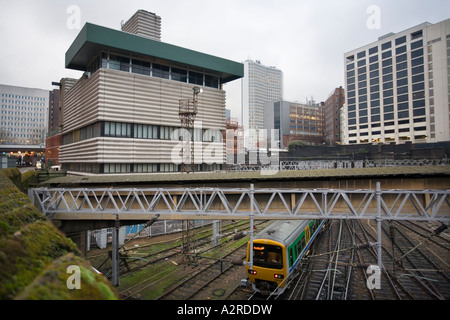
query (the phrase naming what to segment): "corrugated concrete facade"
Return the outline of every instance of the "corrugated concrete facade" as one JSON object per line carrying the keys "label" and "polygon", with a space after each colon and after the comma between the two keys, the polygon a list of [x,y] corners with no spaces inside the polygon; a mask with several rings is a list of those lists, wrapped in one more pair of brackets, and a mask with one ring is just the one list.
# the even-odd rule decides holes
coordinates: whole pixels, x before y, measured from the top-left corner
{"label": "corrugated concrete facade", "polygon": [[[63,108],[63,135],[75,131],[88,125],[103,121],[108,121],[120,123],[141,124],[176,127],[180,127],[180,119],[178,113],[179,100],[191,98],[193,85],[164,79],[145,76],[108,69],[100,69],[91,76],[81,78],[66,95]],[[181,141],[175,141],[156,139],[139,139],[124,137],[93,137],[93,138],[61,146],[60,151],[60,163],[173,163],[171,156],[171,151],[179,145]],[[204,87],[202,94],[198,96],[198,113],[195,124],[197,128],[225,130],[225,90]],[[198,152],[206,147],[222,151],[222,163],[225,156],[223,142],[216,143],[196,141],[195,146]],[[206,156],[210,153],[202,151],[203,161],[207,163],[214,160]]]}

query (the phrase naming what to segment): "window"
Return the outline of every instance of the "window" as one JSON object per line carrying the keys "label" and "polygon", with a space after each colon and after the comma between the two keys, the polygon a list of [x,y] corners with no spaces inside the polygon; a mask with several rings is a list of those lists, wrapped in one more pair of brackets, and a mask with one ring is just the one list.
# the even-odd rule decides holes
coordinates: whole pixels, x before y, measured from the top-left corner
{"label": "window", "polygon": [[391,66],[392,64],[392,59],[390,58],[388,59],[387,59],[382,62],[382,66],[384,67]]}
{"label": "window", "polygon": [[422,73],[421,75],[417,75],[412,77],[412,83],[423,82],[424,80],[424,76]]}
{"label": "window", "polygon": [[405,46],[399,47],[396,49],[396,55],[398,55],[406,52],[407,50],[406,44]]}
{"label": "window", "polygon": [[407,103],[402,103],[398,104],[398,109],[399,111],[404,110],[405,110],[409,109],[409,103],[405,102]]}
{"label": "window", "polygon": [[424,61],[423,57],[418,57],[420,58],[413,59],[411,63],[412,67],[419,66],[417,65],[421,65],[425,62]]}
{"label": "window", "polygon": [[396,57],[396,62],[398,63],[402,62],[407,61],[407,54],[404,54]]}
{"label": "window", "polygon": [[384,59],[388,58],[392,56],[392,51],[385,51],[387,52],[383,52],[382,55],[382,59]]}
{"label": "window", "polygon": [[203,134],[203,141],[206,142],[221,142],[222,140],[222,134],[220,130],[214,129],[207,129],[209,130],[205,130]]}
{"label": "window", "polygon": [[387,74],[389,75],[383,75],[383,82],[388,82],[393,80],[393,78],[392,74]]}
{"label": "window", "polygon": [[411,52],[411,59],[412,59],[423,56],[423,50],[422,48]]}
{"label": "window", "polygon": [[377,77],[378,78],[374,78],[370,79],[370,84],[371,86],[379,84],[379,78]]}
{"label": "window", "polygon": [[395,44],[398,45],[399,45],[406,42],[406,36],[402,36],[404,37],[397,38],[395,41]]}
{"label": "window", "polygon": [[191,71],[189,73],[189,83],[193,84],[202,85],[203,85],[203,74],[201,73],[199,73]]}
{"label": "window", "polygon": [[376,100],[380,98],[379,92],[375,93],[373,93],[371,94],[372,106],[374,106],[374,100]]}
{"label": "window", "polygon": [[378,55],[373,55],[375,56],[371,56],[369,59],[369,63],[373,63],[378,61]]}
{"label": "window", "polygon": [[419,108],[425,107],[425,100],[423,99],[421,100],[417,100],[413,102],[413,107],[414,109]]}
{"label": "window", "polygon": [[372,107],[371,112],[372,115],[376,114],[380,114],[380,108],[378,107],[374,108],[373,109]]}
{"label": "window", "polygon": [[418,31],[411,34],[411,40],[414,40],[422,37],[423,35],[423,31],[421,30]]}
{"label": "window", "polygon": [[392,105],[388,106],[386,106],[384,107],[384,111],[385,113],[389,112],[393,112],[393,110],[394,110]]}
{"label": "window", "polygon": [[187,82],[187,70],[185,70],[177,68],[172,67],[171,74],[171,79],[177,81],[183,82]]}
{"label": "window", "polygon": [[155,64],[152,65],[153,75],[155,77],[163,78],[165,79],[169,79],[170,72],[169,74],[170,67],[162,65],[153,63]]}
{"label": "window", "polygon": [[158,126],[151,125],[135,124],[134,125],[134,138],[149,139],[158,139]]}
{"label": "window", "polygon": [[424,87],[424,82],[420,83],[413,84],[412,89],[413,87],[413,91],[415,91],[424,90],[425,86]]}
{"label": "window", "polygon": [[205,75],[205,86],[214,88],[218,88],[218,84],[219,84],[218,78],[210,75]]}
{"label": "window", "polygon": [[398,63],[397,66],[397,71],[398,71],[402,70],[407,69],[407,62],[401,62],[403,63]]}
{"label": "window", "polygon": [[142,173],[153,172],[157,172],[158,170],[158,164],[150,164],[152,163],[146,164],[134,164],[133,168],[133,172]]}
{"label": "window", "polygon": [[403,102],[408,101],[408,95],[406,94],[407,95],[402,95],[397,97],[397,101],[399,102]]}
{"label": "window", "polygon": [[174,164],[170,163],[166,164],[160,164],[160,172],[177,172],[178,170],[178,166]]}
{"label": "window", "polygon": [[374,54],[378,52],[378,46],[374,47],[369,49],[369,55],[370,55]]}
{"label": "window", "polygon": [[117,56],[117,55],[110,54],[109,57],[109,69],[116,70],[124,71],[129,72],[129,69],[130,59],[126,57]]}
{"label": "window", "polygon": [[115,122],[105,122],[104,125],[104,136],[109,137],[131,137],[131,124]]}
{"label": "window", "polygon": [[413,116],[425,116],[426,114],[425,108],[421,108],[423,109],[414,109],[413,114]]}
{"label": "window", "polygon": [[409,116],[409,111],[400,111],[402,112],[398,112],[398,118],[408,118]]}
{"label": "window", "polygon": [[408,83],[408,78],[405,78],[397,80],[397,85],[398,87],[407,85]]}
{"label": "window", "polygon": [[393,69],[392,70],[392,66],[388,66],[390,67],[383,68],[382,73],[383,71],[383,75],[385,74],[392,73]]}
{"label": "window", "polygon": [[419,74],[424,72],[424,66],[422,65],[423,66],[419,66],[412,69],[412,74],[414,75]]}
{"label": "window", "polygon": [[393,96],[393,90],[391,89],[387,89],[389,90],[385,90],[383,93],[384,98],[391,97]]}
{"label": "window", "polygon": [[132,73],[140,74],[150,76],[150,62],[141,61],[141,60],[132,59]]}
{"label": "window", "polygon": [[[268,245],[264,244],[254,243],[253,246],[253,264],[256,266],[266,268],[283,269],[283,249],[279,246]],[[292,257],[292,247],[290,251],[291,259]]]}
{"label": "window", "polygon": [[383,44],[382,45],[382,50],[384,50],[388,49],[392,47],[392,43],[390,41],[388,42],[387,42]]}
{"label": "window", "polygon": [[413,95],[413,100],[421,99],[425,98],[425,92],[423,91],[417,91],[419,92],[414,92]]}
{"label": "window", "polygon": [[423,41],[422,40],[412,43],[411,44],[411,50],[413,50],[419,48],[423,46]]}
{"label": "window", "polygon": [[174,127],[162,126],[160,128],[160,139],[163,140],[171,140],[172,133],[173,133],[175,129]]}
{"label": "window", "polygon": [[131,172],[131,168],[130,164],[123,164],[117,163],[113,163],[111,164],[104,164],[104,173],[127,173]]}
{"label": "window", "polygon": [[404,86],[406,87],[401,87],[397,88],[397,93],[398,95],[408,93],[408,86]]}

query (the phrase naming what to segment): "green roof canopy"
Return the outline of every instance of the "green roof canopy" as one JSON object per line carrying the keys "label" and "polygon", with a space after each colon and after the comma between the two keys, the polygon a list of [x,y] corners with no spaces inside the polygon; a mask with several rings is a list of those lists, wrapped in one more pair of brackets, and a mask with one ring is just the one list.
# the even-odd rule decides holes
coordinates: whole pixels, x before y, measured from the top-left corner
{"label": "green roof canopy", "polygon": [[243,64],[169,44],[124,32],[88,23],[87,22],[73,43],[66,53],[66,68],[77,70],[86,71],[87,66],[92,60],[101,50],[114,49],[119,52],[136,54],[161,59],[175,63],[202,69],[221,78],[222,83],[232,81],[244,77],[244,69]]}

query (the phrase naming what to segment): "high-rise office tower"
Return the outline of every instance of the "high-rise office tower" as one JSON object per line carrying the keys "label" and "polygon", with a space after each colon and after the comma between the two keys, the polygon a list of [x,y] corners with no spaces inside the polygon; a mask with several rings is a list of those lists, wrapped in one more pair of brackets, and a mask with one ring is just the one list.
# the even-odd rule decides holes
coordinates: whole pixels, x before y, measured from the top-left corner
{"label": "high-rise office tower", "polygon": [[146,37],[153,40],[161,41],[161,17],[153,13],[143,10],[138,10],[129,20],[122,24],[122,31],[134,34],[141,36]]}
{"label": "high-rise office tower", "polygon": [[416,143],[450,141],[450,107],[449,103],[450,85],[450,18],[437,24],[424,23],[401,32],[387,34],[374,42],[345,54],[346,90],[346,113],[347,121],[344,136],[344,144],[383,143],[403,143],[408,141]]}
{"label": "high-rise office tower", "polygon": [[[257,140],[255,136],[248,135],[250,129],[254,129],[258,130],[264,128],[264,103],[283,99],[283,75],[282,71],[274,67],[268,67],[263,65],[258,61],[246,60],[244,63],[244,77],[242,81],[242,123],[249,139],[245,142],[248,148],[256,147]],[[253,132],[257,134],[254,130]]]}
{"label": "high-rise office tower", "polygon": [[4,152],[9,151],[15,152],[22,151],[43,149],[48,126],[49,91],[35,88],[29,88],[5,85],[0,85],[0,95],[1,99],[0,112],[0,150]]}

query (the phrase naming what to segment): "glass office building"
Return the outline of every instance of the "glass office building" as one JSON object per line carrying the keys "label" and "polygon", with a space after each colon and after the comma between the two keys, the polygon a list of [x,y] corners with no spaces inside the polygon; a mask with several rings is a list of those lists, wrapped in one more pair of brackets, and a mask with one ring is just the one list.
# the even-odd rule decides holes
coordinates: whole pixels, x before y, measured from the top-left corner
{"label": "glass office building", "polygon": [[345,108],[346,122],[343,144],[386,143],[403,143],[407,142],[418,143],[446,141],[450,140],[449,78],[450,74],[450,19],[436,24],[425,23],[395,34],[391,33],[380,38],[375,42],[345,54],[346,92],[347,103]]}

